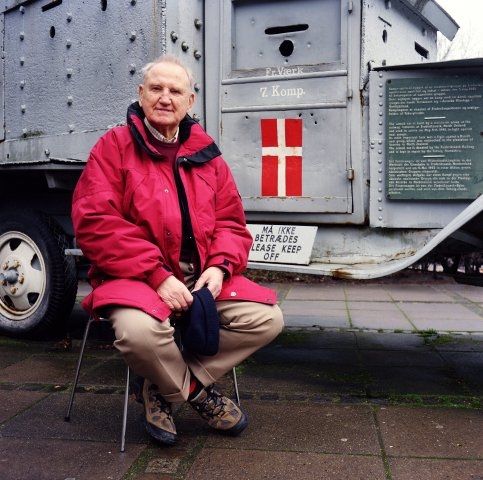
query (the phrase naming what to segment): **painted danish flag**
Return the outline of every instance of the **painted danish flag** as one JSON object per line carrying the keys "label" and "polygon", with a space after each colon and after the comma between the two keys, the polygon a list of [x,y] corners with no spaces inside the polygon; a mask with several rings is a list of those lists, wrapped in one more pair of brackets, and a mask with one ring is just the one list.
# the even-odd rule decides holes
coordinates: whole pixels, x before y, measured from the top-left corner
{"label": "painted danish flag", "polygon": [[302,196],[302,119],[261,119],[262,155],[262,179],[261,192],[262,196],[274,196],[279,197]]}

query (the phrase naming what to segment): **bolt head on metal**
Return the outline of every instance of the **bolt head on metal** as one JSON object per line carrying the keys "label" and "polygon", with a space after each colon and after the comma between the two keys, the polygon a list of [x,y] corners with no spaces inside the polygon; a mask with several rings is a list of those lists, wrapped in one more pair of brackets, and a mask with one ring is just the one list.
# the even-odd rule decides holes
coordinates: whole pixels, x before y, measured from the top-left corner
{"label": "bolt head on metal", "polygon": [[68,78],[71,78],[73,74],[73,69],[70,69],[70,68],[66,70],[66,74]]}
{"label": "bolt head on metal", "polygon": [[380,215],[378,218],[379,221],[382,221],[383,219],[382,215],[381,217]]}
{"label": "bolt head on metal", "polygon": [[130,41],[134,41],[136,38],[136,33],[137,32],[133,31],[131,32],[129,37]]}
{"label": "bolt head on metal", "polygon": [[25,138],[27,136],[28,130],[25,128],[23,128],[22,130],[22,134]]}
{"label": "bolt head on metal", "polygon": [[183,41],[181,45],[182,50],[185,52],[189,49],[189,46],[187,42]]}
{"label": "bolt head on metal", "polygon": [[47,157],[50,156],[50,151],[49,149],[45,149],[44,152],[44,153]]}
{"label": "bolt head on metal", "polygon": [[178,34],[174,31],[173,30],[170,34],[170,37],[173,42],[176,42],[178,39]]}
{"label": "bolt head on metal", "polygon": [[21,14],[24,14],[25,12],[25,8],[24,6],[20,6],[19,10]]}
{"label": "bolt head on metal", "polygon": [[68,96],[67,99],[67,103],[68,105],[72,105],[73,101],[73,97],[72,96]]}
{"label": "bolt head on metal", "polygon": [[194,89],[197,93],[198,92],[200,91],[200,87],[199,83],[195,83],[194,85]]}
{"label": "bolt head on metal", "polygon": [[24,88],[26,83],[25,80],[21,80],[20,83],[20,88],[22,89]]}
{"label": "bolt head on metal", "polygon": [[129,67],[129,71],[132,75],[133,74],[136,72],[136,68],[135,64],[130,64]]}
{"label": "bolt head on metal", "polygon": [[20,32],[19,37],[21,41],[24,40],[25,36],[25,33],[24,32]]}
{"label": "bolt head on metal", "polygon": [[20,57],[20,65],[24,65],[25,61],[25,57]]}
{"label": "bolt head on metal", "polygon": [[71,48],[72,44],[72,41],[69,39],[67,39],[66,42],[66,48]]}
{"label": "bolt head on metal", "polygon": [[195,59],[199,60],[200,59],[202,55],[200,51],[199,50],[195,50],[194,53],[194,55]]}
{"label": "bolt head on metal", "polygon": [[194,21],[194,25],[197,29],[201,29],[201,28],[203,24],[202,20],[201,20],[197,18]]}
{"label": "bolt head on metal", "polygon": [[21,112],[24,113],[25,113],[26,109],[26,105],[21,105]]}
{"label": "bolt head on metal", "polygon": [[69,124],[68,128],[69,130],[69,132],[73,132],[75,129],[75,125],[73,124]]}
{"label": "bolt head on metal", "polygon": [[71,22],[73,17],[72,14],[73,13],[68,13],[66,18],[67,22],[71,23],[69,22]]}

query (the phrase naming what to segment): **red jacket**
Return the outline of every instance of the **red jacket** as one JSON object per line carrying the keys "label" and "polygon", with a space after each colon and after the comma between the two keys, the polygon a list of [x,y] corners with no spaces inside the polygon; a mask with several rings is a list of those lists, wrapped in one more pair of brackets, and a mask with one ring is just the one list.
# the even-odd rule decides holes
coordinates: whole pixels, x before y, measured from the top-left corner
{"label": "red jacket", "polygon": [[[172,167],[168,164],[151,143],[143,124],[144,114],[136,102],[128,110],[128,125],[109,130],[94,146],[74,192],[72,214],[77,243],[92,264],[89,275],[94,290],[82,303],[89,312],[111,305],[120,305],[138,308],[161,320],[167,319],[171,311],[154,290],[170,275],[183,279],[179,264],[182,233],[180,205]],[[181,122],[179,136],[180,146],[177,156],[181,181],[184,188],[202,272],[210,266],[219,266],[229,273],[217,300],[246,300],[272,304],[276,302],[275,292],[246,279],[240,274],[245,270],[252,239],[246,227],[242,203],[231,173],[215,143],[196,122],[187,117]]]}

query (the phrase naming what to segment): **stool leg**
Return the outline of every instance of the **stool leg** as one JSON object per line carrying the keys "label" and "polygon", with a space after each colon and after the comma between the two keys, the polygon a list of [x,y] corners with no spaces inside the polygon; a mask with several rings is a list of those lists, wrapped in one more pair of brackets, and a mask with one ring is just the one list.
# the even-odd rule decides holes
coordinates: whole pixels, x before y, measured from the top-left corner
{"label": "stool leg", "polygon": [[70,417],[75,395],[76,390],[80,373],[81,366],[82,364],[85,346],[88,336],[91,325],[95,318],[90,317],[87,323],[84,333],[80,351],[73,385],[69,403],[66,415],[64,419],[66,421],[70,421]]}
{"label": "stool leg", "polygon": [[233,367],[232,372],[233,383],[235,392],[236,401],[239,406],[240,406],[240,398],[239,393],[237,380],[236,367]]}
{"label": "stool leg", "polygon": [[127,414],[129,394],[130,372],[129,367],[127,367],[126,378],[126,383],[124,399],[123,420],[122,426],[121,445],[121,452],[125,452],[125,437],[127,422]]}

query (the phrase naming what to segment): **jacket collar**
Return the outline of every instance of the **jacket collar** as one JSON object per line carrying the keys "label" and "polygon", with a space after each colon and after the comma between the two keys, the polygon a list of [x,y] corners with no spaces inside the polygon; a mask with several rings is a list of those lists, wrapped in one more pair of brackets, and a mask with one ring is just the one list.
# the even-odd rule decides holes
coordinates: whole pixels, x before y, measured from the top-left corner
{"label": "jacket collar", "polygon": [[[211,137],[203,130],[201,126],[188,115],[186,115],[179,125],[179,136],[180,148],[178,152],[178,157],[184,157],[190,164],[203,164],[222,154]],[[134,102],[128,107],[127,116],[127,124],[135,141],[144,152],[154,159],[160,160],[164,158],[157,150],[150,140],[150,137],[144,124],[145,115],[138,102]]]}

